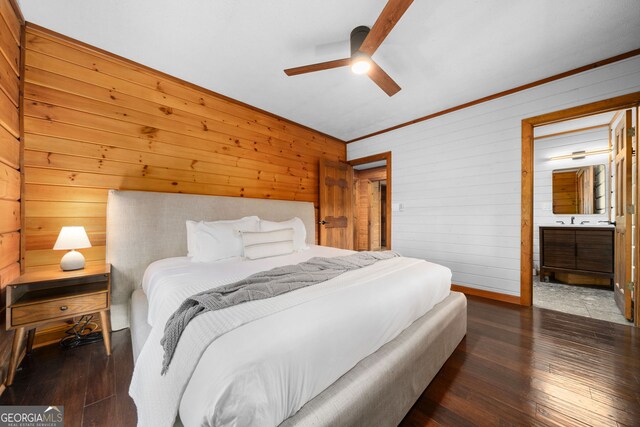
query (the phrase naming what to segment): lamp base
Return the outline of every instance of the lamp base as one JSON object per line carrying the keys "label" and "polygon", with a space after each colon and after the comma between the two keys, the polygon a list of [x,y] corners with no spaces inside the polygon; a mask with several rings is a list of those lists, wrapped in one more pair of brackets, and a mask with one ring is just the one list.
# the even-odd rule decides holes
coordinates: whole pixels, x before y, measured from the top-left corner
{"label": "lamp base", "polygon": [[61,260],[60,265],[61,269],[64,271],[83,269],[85,265],[85,260],[84,256],[79,251],[71,250],[64,255]]}

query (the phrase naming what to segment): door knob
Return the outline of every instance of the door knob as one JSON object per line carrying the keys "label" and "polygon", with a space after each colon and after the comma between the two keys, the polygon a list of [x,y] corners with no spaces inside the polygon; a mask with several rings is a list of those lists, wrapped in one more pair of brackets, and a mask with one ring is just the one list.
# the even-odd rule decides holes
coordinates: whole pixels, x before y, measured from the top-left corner
{"label": "door knob", "polygon": [[323,220],[319,221],[320,226],[321,225],[324,225],[328,223],[326,222],[328,221]]}

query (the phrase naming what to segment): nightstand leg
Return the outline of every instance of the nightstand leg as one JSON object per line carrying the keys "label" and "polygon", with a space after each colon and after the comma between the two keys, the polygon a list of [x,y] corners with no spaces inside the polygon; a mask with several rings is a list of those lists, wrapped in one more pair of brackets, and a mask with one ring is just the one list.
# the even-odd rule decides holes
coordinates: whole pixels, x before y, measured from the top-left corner
{"label": "nightstand leg", "polygon": [[110,321],[109,314],[107,310],[102,310],[104,311],[100,311],[100,316],[102,328],[103,339],[107,355],[111,355],[111,350],[110,327]]}
{"label": "nightstand leg", "polygon": [[29,354],[32,352],[33,345],[35,336],[36,328],[35,328],[28,330],[26,353]]}
{"label": "nightstand leg", "polygon": [[25,327],[20,327],[15,330],[15,334],[13,340],[12,350],[6,383],[7,387],[8,386],[12,385],[14,379],[18,364],[21,353],[25,332]]}

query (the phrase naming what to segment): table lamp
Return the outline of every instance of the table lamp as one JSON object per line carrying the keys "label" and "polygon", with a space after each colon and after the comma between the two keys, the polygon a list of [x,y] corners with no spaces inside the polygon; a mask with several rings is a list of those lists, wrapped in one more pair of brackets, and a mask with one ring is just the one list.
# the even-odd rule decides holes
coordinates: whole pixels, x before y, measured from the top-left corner
{"label": "table lamp", "polygon": [[75,249],[87,248],[92,247],[85,230],[83,226],[64,226],[61,230],[53,248],[55,250],[70,250],[61,258],[60,267],[64,271],[83,269],[85,265],[85,259],[82,253],[76,251]]}

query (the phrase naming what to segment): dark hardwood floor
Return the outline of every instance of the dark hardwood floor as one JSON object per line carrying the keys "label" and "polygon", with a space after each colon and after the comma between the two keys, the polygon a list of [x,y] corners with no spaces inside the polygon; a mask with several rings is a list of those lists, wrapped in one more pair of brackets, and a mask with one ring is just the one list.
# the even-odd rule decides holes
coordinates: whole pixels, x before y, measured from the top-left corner
{"label": "dark hardwood floor", "polygon": [[403,421],[402,426],[446,425],[451,426],[495,426],[512,425],[543,426],[640,426],[640,330],[628,326],[537,308],[526,308],[477,298],[469,297],[468,319],[468,334]]}
{"label": "dark hardwood floor", "polygon": [[[640,426],[640,331],[631,327],[537,308],[525,308],[469,296],[469,319],[467,336],[402,422],[401,426],[586,426]],[[13,386],[7,389],[0,398],[0,404],[64,404],[66,426],[132,426],[136,424],[135,407],[127,392],[133,367],[129,331],[113,332],[113,357],[106,357],[101,343],[64,351],[55,346],[35,350],[24,362]]]}
{"label": "dark hardwood floor", "polygon": [[55,345],[36,349],[30,355],[25,357],[11,387],[7,388],[0,398],[0,405],[64,405],[65,427],[82,426],[136,426],[136,406],[128,395],[128,390],[133,370],[133,360],[129,329],[112,333],[112,357],[106,356],[103,343],[99,342],[72,349],[64,350]]}

